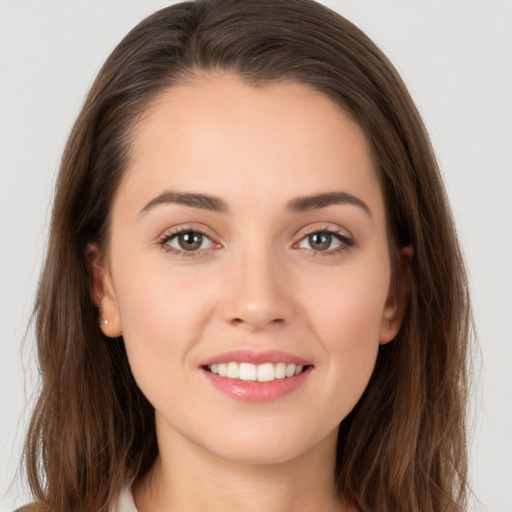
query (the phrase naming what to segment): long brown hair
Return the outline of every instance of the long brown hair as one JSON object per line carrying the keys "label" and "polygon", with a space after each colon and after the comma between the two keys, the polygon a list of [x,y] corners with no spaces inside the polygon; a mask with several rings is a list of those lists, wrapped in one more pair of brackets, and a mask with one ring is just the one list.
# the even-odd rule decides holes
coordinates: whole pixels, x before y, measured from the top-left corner
{"label": "long brown hair", "polygon": [[25,450],[26,471],[38,510],[66,512],[105,511],[114,504],[124,484],[147,473],[158,455],[153,409],[132,378],[122,340],[107,340],[98,326],[98,310],[91,293],[91,274],[86,255],[90,241],[104,247],[108,234],[110,208],[130,156],[131,133],[149,104],[162,90],[209,71],[232,72],[255,86],[287,80],[310,85],[340,105],[365,131],[379,172],[387,208],[390,245],[395,256],[400,248],[411,244],[415,254],[408,269],[411,284],[410,301],[402,328],[394,341],[381,347],[373,376],[362,398],[339,428],[336,474],[339,495],[366,512],[463,511],[466,503],[466,467],[465,410],[467,390],[466,360],[470,321],[468,290],[462,259],[441,178],[424,125],[400,77],[381,51],[352,23],[313,0],[200,0],[165,7],[140,23],[118,45],[99,72],[68,140],[58,178],[47,254],[35,306],[37,348],[42,382],[41,391],[29,428]]}

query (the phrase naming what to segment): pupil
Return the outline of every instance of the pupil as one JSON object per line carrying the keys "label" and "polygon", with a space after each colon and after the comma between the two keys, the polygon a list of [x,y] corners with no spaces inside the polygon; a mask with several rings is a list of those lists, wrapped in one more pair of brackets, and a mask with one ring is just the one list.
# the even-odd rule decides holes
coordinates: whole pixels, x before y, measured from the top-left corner
{"label": "pupil", "polygon": [[183,233],[179,235],[179,243],[181,247],[185,250],[193,250],[197,249],[201,246],[202,242],[202,235],[198,233],[189,232]]}
{"label": "pupil", "polygon": [[331,241],[331,235],[327,233],[313,233],[309,238],[310,246],[314,249],[322,251],[328,249],[330,245]]}

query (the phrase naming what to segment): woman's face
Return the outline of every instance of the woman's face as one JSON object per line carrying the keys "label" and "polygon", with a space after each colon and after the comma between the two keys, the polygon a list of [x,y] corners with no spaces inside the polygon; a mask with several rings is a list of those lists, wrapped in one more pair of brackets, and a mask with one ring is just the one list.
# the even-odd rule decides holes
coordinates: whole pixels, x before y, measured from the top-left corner
{"label": "woman's face", "polygon": [[288,461],[316,447],[335,444],[338,425],[359,400],[371,376],[380,343],[391,341],[399,327],[400,306],[390,294],[390,265],[384,204],[378,178],[363,132],[332,101],[305,85],[290,82],[255,88],[232,76],[205,76],[187,85],[170,88],[158,97],[134,132],[133,155],[113,205],[107,261],[96,264],[95,292],[108,325],[102,327],[109,337],[122,334],[135,380],[155,409],[160,444],[187,446],[235,461],[265,463]]}

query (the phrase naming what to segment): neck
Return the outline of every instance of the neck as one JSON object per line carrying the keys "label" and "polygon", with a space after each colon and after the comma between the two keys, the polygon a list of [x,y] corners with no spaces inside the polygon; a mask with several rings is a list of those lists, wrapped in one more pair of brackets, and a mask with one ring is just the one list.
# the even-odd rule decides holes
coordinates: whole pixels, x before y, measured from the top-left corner
{"label": "neck", "polygon": [[133,486],[134,499],[139,512],[155,512],[177,510],[181,512],[218,511],[226,512],[237,511],[251,512],[264,510],[268,512],[311,512],[321,510],[325,512],[350,512],[354,509],[342,505],[336,494],[334,471],[337,432],[334,431],[317,445],[291,460],[269,464],[254,464],[224,459],[187,440],[175,442],[174,436],[159,437],[160,455],[150,473]]}

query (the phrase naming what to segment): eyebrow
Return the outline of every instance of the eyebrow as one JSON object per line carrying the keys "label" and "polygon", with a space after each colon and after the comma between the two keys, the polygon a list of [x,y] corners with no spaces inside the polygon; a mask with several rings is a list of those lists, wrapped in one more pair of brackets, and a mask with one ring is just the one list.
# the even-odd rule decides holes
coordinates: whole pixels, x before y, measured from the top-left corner
{"label": "eyebrow", "polygon": [[323,193],[295,198],[287,203],[287,209],[293,212],[304,212],[327,207],[331,205],[343,205],[345,204],[357,206],[361,208],[372,218],[372,214],[371,210],[366,203],[359,198],[349,193],[336,191],[336,192]]}
{"label": "eyebrow", "polygon": [[140,212],[140,214],[145,213],[159,205],[168,204],[180,204],[196,208],[222,213],[228,213],[228,208],[227,203],[221,199],[207,194],[186,192],[169,191],[165,191],[147,203]]}
{"label": "eyebrow", "polygon": [[[141,210],[140,214],[146,213],[157,206],[167,204],[180,204],[191,207],[221,213],[228,213],[229,209],[227,203],[223,200],[219,198],[208,194],[188,192],[181,192],[169,190],[160,194],[148,202]],[[297,213],[320,209],[333,205],[342,205],[347,204],[357,206],[364,210],[372,218],[372,212],[366,203],[359,198],[349,193],[343,192],[328,192],[305,196],[298,197],[287,202],[286,209],[294,213]]]}

